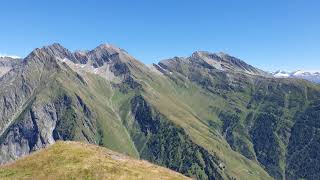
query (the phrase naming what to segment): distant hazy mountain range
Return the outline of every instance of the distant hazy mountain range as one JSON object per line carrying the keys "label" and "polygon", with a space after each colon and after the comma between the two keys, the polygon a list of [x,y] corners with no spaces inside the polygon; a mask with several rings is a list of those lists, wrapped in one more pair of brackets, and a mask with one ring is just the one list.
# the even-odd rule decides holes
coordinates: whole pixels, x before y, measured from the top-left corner
{"label": "distant hazy mountain range", "polygon": [[[123,49],[107,44],[103,44],[91,50],[72,52],[57,43],[52,45],[35,49],[24,59],[0,58],[0,164],[7,163],[49,146],[60,140],[81,141],[102,146],[138,159],[143,159],[181,173],[191,178],[208,180],[219,179],[294,179],[320,179],[320,85],[295,78],[274,78],[306,76],[309,74],[296,72],[287,76],[282,72],[271,74],[254,67],[235,57],[224,53],[212,53],[198,50],[187,57],[173,57],[148,66],[136,59]],[[96,170],[116,172],[124,170],[118,166],[109,168],[105,163],[101,169],[89,168],[84,158],[93,164],[101,162],[99,158],[91,162],[86,149],[79,151],[71,148],[79,157],[59,156],[67,153],[58,147],[56,153],[42,153],[38,156],[31,156],[30,160],[44,160],[39,168],[58,165],[68,172],[74,163],[79,167],[84,167],[80,171],[90,174]],[[6,167],[19,167],[15,169],[0,169],[0,177],[31,175],[22,167],[38,167],[23,160]],[[61,172],[57,171],[44,171],[44,174]],[[134,172],[133,165],[125,170]],[[60,174],[50,174],[51,178]],[[61,164],[60,160],[67,161]]]}
{"label": "distant hazy mountain range", "polygon": [[274,77],[279,78],[296,78],[308,80],[312,82],[319,83],[320,83],[320,72],[310,72],[301,70],[290,72],[279,70],[273,73],[272,73]]}

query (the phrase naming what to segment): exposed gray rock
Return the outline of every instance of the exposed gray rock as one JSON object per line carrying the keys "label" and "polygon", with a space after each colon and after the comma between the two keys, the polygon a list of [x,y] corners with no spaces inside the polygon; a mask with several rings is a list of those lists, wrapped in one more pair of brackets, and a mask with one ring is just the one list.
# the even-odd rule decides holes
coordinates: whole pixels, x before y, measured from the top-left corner
{"label": "exposed gray rock", "polygon": [[52,135],[56,124],[57,118],[55,114],[55,107],[51,104],[47,104],[45,105],[37,106],[33,106],[26,112],[24,112],[15,124],[12,125],[2,137],[0,145],[0,164],[5,163],[26,155],[33,151],[37,150],[55,142]]}
{"label": "exposed gray rock", "polygon": [[15,65],[16,65],[21,61],[20,59],[16,59],[9,57],[0,57],[0,77],[1,77],[12,69],[13,69]]}
{"label": "exposed gray rock", "polygon": [[29,56],[15,66],[15,68],[10,71],[0,78],[1,89],[0,90],[0,110],[1,114],[0,119],[0,136],[11,123],[19,115],[30,102],[35,92],[41,90],[42,86],[46,84],[49,77],[53,74],[59,70],[59,66],[54,58],[50,56],[41,50],[37,49],[38,50],[33,51]]}
{"label": "exposed gray rock", "polygon": [[[77,140],[86,141],[92,143],[97,143],[94,137],[97,132],[95,121],[91,111],[82,99],[76,95],[77,101],[71,99],[73,98],[62,94],[62,96],[49,100],[45,103],[34,100],[29,104],[17,118],[13,121],[2,135],[0,139],[0,164],[9,162],[23,156],[52,144],[57,140]],[[73,112],[71,115],[75,118],[67,118],[69,112]],[[79,112],[73,111],[71,107],[75,107]],[[78,126],[83,126],[84,130]]]}
{"label": "exposed gray rock", "polygon": [[[183,69],[179,69],[179,67],[184,66],[181,64],[191,64],[194,66],[200,66],[209,69],[216,69],[221,71],[232,72],[237,72],[244,73],[252,75],[266,76],[270,76],[269,73],[263,71],[250,65],[239,59],[224,53],[212,53],[205,51],[195,51],[191,56],[186,58],[182,57],[175,57],[171,59],[163,60],[159,62],[159,66],[160,66],[165,69],[169,69],[170,71],[177,71],[181,74]],[[170,68],[174,68],[172,69],[170,70]]]}

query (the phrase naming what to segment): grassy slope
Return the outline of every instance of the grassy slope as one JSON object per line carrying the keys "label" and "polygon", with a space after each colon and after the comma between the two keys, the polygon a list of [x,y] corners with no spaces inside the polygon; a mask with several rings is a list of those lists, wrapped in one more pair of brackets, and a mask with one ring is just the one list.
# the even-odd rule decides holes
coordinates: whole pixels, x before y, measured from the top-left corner
{"label": "grassy slope", "polygon": [[80,179],[157,179],[188,179],[180,174],[165,168],[154,165],[148,162],[134,159],[98,146],[75,142],[58,142],[46,149],[44,149],[39,151],[8,165],[0,166],[0,179]]}
{"label": "grassy slope", "polygon": [[[144,69],[142,71],[134,70],[134,75],[143,86],[144,89],[143,94],[148,101],[163,115],[180,127],[182,127],[195,143],[205,148],[209,152],[218,156],[226,165],[226,173],[239,179],[269,179],[270,177],[258,164],[255,160],[249,160],[231,149],[229,145],[222,136],[221,129],[223,125],[222,121],[218,118],[220,109],[231,110],[227,102],[221,96],[212,94],[205,91],[192,83],[185,82],[184,86],[180,86],[166,78],[151,73]],[[81,97],[86,104],[93,112],[98,126],[102,132],[103,137],[94,137],[97,141],[101,139],[101,145],[122,153],[128,154],[134,157],[139,157],[137,150],[131,139],[127,130],[122,124],[121,120],[127,117],[119,117],[120,108],[129,108],[129,99],[134,96],[134,92],[123,94],[112,88],[109,82],[102,78],[91,74],[87,74],[83,76],[86,85],[80,82],[72,71],[67,70],[55,77],[55,81],[42,91],[36,101],[36,103],[50,101],[61,93],[60,89],[67,93],[76,101],[76,94]],[[243,121],[249,112],[244,108],[250,97],[247,93],[229,94],[237,103],[237,107],[241,107],[241,121]],[[244,135],[240,133],[241,129],[234,134],[240,139],[244,139]],[[251,142],[247,142],[250,149],[253,149]],[[258,111],[259,106],[253,110]]]}
{"label": "grassy slope", "polygon": [[[182,127],[191,138],[193,142],[205,148],[209,153],[217,155],[225,164],[226,166],[225,170],[228,175],[235,177],[238,179],[272,179],[260,165],[256,161],[249,160],[240,154],[232,150],[229,145],[221,135],[219,131],[220,126],[222,126],[221,122],[218,118],[217,112],[214,112],[210,110],[209,106],[222,108],[227,108],[225,100],[219,96],[217,96],[203,92],[200,88],[192,83],[185,82],[184,86],[179,86],[169,79],[160,75],[151,72],[143,66],[137,66],[131,65],[131,71],[138,82],[143,85],[143,95],[159,112],[179,127]],[[120,96],[119,99],[123,100],[122,104],[128,103],[128,99]],[[209,121],[212,121],[218,125],[218,127],[211,127]],[[120,108],[127,107],[125,106],[120,106]]]}
{"label": "grassy slope", "polygon": [[[66,95],[72,98],[74,111],[78,112],[79,110],[75,103],[77,100],[76,95],[79,96],[88,107],[92,113],[94,118],[96,121],[96,126],[100,132],[91,138],[95,139],[96,143],[115,151],[130,155],[134,157],[139,157],[139,156],[126,130],[123,126],[114,109],[111,100],[112,95],[114,93],[109,82],[102,78],[91,74],[87,74],[83,76],[85,84],[79,80],[74,72],[67,68],[61,71],[52,78],[51,82],[46,85],[37,96],[35,103],[42,104],[53,101],[63,95]],[[81,137],[77,136],[76,135],[75,140],[81,140]],[[87,131],[88,128],[82,127],[83,131]],[[81,135],[81,130],[78,130],[80,135]]]}
{"label": "grassy slope", "polygon": [[[260,167],[231,150],[228,145],[218,132],[208,127],[208,121],[210,117],[214,119],[216,113],[208,113],[207,109],[203,108],[202,103],[223,105],[223,101],[217,97],[208,98],[199,91],[198,87],[190,85],[186,88],[182,88],[178,86],[170,81],[158,77],[144,69],[142,74],[138,71],[132,71],[138,73],[134,74],[143,86],[145,90],[144,94],[149,101],[163,114],[170,120],[179,126],[185,129],[195,143],[203,147],[213,154],[217,154],[226,165],[226,172],[232,176],[242,179],[257,179],[258,177],[268,179],[269,177]],[[130,155],[134,157],[140,157],[127,131],[122,124],[121,120],[118,115],[121,108],[128,108],[129,101],[135,92],[129,92],[129,94],[123,94],[112,88],[109,82],[102,78],[91,74],[86,74],[82,76],[86,84],[80,82],[75,73],[66,68],[54,77],[51,83],[39,93],[36,103],[44,103],[49,102],[66,92],[76,103],[76,95],[80,96],[92,112],[97,122],[97,126],[102,132],[103,136],[97,135],[93,138],[102,145],[113,150]],[[74,139],[81,140],[81,136]],[[75,111],[78,111],[75,106]],[[86,131],[83,126],[82,129]]]}
{"label": "grassy slope", "polygon": [[256,162],[247,159],[238,153],[233,151],[229,146],[227,142],[223,139],[218,131],[218,128],[210,128],[209,121],[213,120],[218,124],[222,122],[217,121],[217,114],[214,112],[210,112],[209,108],[203,105],[209,106],[223,108],[225,103],[221,97],[205,94],[196,86],[189,84],[185,87],[178,86],[169,80],[162,77],[152,76],[152,80],[148,79],[144,79],[144,89],[145,87],[144,95],[156,108],[170,120],[179,126],[185,129],[185,130],[190,136],[194,142],[208,150],[210,153],[215,154],[226,164],[226,173],[239,179],[272,179]]}
{"label": "grassy slope", "polygon": [[[142,93],[145,99],[157,110],[178,127],[182,127],[191,138],[193,142],[205,148],[209,153],[217,155],[226,165],[225,173],[239,179],[270,179],[270,177],[259,165],[255,153],[251,161],[240,154],[238,147],[244,144],[248,146],[249,151],[254,152],[253,144],[249,141],[246,125],[246,117],[250,112],[255,117],[267,107],[274,104],[266,101],[259,101],[253,102],[251,110],[245,107],[252,97],[249,86],[242,92],[232,92],[227,94],[227,98],[211,93],[189,81],[182,81],[183,84],[176,83],[168,78],[151,73],[145,66],[132,61],[130,61],[130,68],[133,76],[143,87],[143,91],[137,93]],[[61,71],[57,74],[52,74],[52,82],[47,84],[39,93],[36,98],[35,103],[42,104],[49,102],[62,95],[66,94],[73,99],[73,109],[77,114],[84,115],[76,104],[78,95],[93,113],[93,119],[96,123],[99,133],[93,133],[91,138],[95,139],[97,143],[110,149],[136,157],[140,156],[137,149],[142,147],[135,147],[127,129],[123,126],[122,120],[133,117],[123,117],[127,114],[120,114],[121,111],[129,112],[130,106],[130,99],[134,96],[136,92],[130,91],[126,94],[119,92],[116,88],[112,88],[110,82],[100,77],[93,74],[83,74],[84,84],[81,78],[77,77],[76,73],[64,66],[64,71]],[[237,113],[240,119],[239,123],[234,127],[233,133],[234,139],[240,139],[246,142],[232,148],[238,152],[232,150],[222,131],[225,122],[219,116],[222,110],[228,112],[234,113],[234,107],[240,108],[241,113]],[[304,101],[304,96],[292,95],[289,93],[284,94],[285,99],[284,116],[285,121],[278,128],[290,126],[294,125],[288,119],[292,119],[297,109],[302,109],[298,106],[288,109],[291,99],[300,99],[293,102]],[[262,87],[261,92],[267,93],[261,97],[267,98],[274,97],[274,94],[278,94],[282,98],[283,93],[279,93],[277,89],[270,93],[268,87]],[[286,148],[278,134],[275,134],[275,141],[279,142],[282,154],[284,156]],[[286,165],[284,159],[280,159],[279,165],[282,172]],[[79,123],[78,131],[87,131],[86,128]],[[306,87],[311,85],[298,82]],[[319,87],[311,87],[309,88],[319,90]],[[230,101],[235,104],[233,106],[229,105]],[[75,140],[81,140],[81,137],[76,137]],[[258,92],[259,87],[252,87],[257,89],[256,92]],[[286,92],[283,88],[280,92]],[[308,103],[309,96],[305,102]],[[213,82],[220,82],[219,79]],[[83,136],[79,132],[78,136]]]}
{"label": "grassy slope", "polygon": [[[273,133],[274,138],[274,142],[279,144],[269,146],[280,148],[280,154],[273,153],[280,158],[277,167],[283,173],[286,165],[285,158],[287,141],[285,132],[292,127],[297,110],[303,110],[310,100],[315,100],[319,97],[316,92],[319,92],[319,86],[301,80],[283,79],[258,79],[262,84],[255,84],[245,81],[241,82],[245,89],[238,91],[228,91],[225,99],[222,96],[211,93],[188,81],[184,81],[176,83],[167,79],[158,78],[156,81],[147,81],[149,89],[145,95],[159,110],[178,125],[182,127],[188,132],[195,142],[204,147],[211,152],[217,153],[220,158],[226,163],[226,169],[227,173],[241,179],[256,179],[256,176],[270,178],[261,167],[255,155],[253,144],[250,136],[255,136],[250,129],[251,125],[261,113],[271,114],[268,109],[272,110],[273,107],[283,115],[276,115],[279,119],[277,126]],[[231,130],[231,141],[226,142],[221,136],[226,134],[223,133],[224,120],[219,117],[222,111],[229,115],[235,114],[240,119]],[[232,148],[241,153],[253,152],[253,157],[250,161],[232,150],[227,143],[234,143]],[[254,116],[250,120],[246,120],[250,112]],[[271,172],[274,167],[271,166],[266,168]],[[251,100],[251,108],[246,107]],[[252,100],[256,97],[263,98],[256,100]],[[283,100],[284,106],[280,105]],[[268,150],[268,154],[273,152]],[[259,128],[258,133],[262,132]],[[252,90],[255,94],[251,94]],[[247,147],[241,150],[245,146]]]}
{"label": "grassy slope", "polygon": [[[223,124],[219,118],[219,114],[222,109],[228,111],[233,111],[229,104],[221,96],[208,93],[192,83],[186,83],[182,87],[173,82],[160,76],[152,74],[143,69],[143,74],[137,73],[134,75],[144,87],[143,93],[146,98],[158,110],[177,125],[185,129],[194,142],[205,148],[211,153],[218,155],[221,160],[226,164],[226,173],[240,179],[269,179],[270,177],[258,164],[255,156],[253,160],[248,160],[238,153],[232,150],[229,145],[222,136],[221,131]],[[127,118],[116,115],[124,108],[128,108],[129,101],[134,94],[134,91],[127,94],[123,94],[112,88],[110,84],[104,79],[94,75],[87,74],[84,78],[88,84],[85,88],[74,83],[66,82],[63,75],[60,81],[68,92],[75,92],[83,97],[88,106],[95,110],[102,130],[104,130],[103,145],[114,150],[128,154],[132,156],[140,157],[127,131],[122,125],[120,119]],[[245,89],[245,93],[231,93],[228,98],[233,100],[243,113],[239,113],[241,125],[236,127],[233,136],[245,140],[249,149],[253,152],[253,146],[251,142],[244,137],[248,135],[242,133],[242,124],[245,124],[245,118],[251,112],[254,114],[265,107],[257,103],[250,111],[245,108],[250,99],[249,89]],[[288,118],[292,117],[292,113],[287,113]],[[281,165],[284,169],[283,159]]]}
{"label": "grassy slope", "polygon": [[139,157],[139,156],[126,130],[123,126],[121,121],[118,116],[116,111],[115,111],[113,103],[111,102],[111,98],[114,92],[111,88],[110,84],[104,79],[97,76],[88,75],[84,76],[86,81],[88,84],[87,86],[88,90],[86,91],[80,87],[72,87],[65,85],[65,87],[72,88],[68,90],[72,92],[77,92],[82,95],[85,99],[84,100],[92,110],[94,110],[96,114],[99,126],[104,135],[103,134],[102,141],[102,145],[113,150],[123,153],[128,154],[135,157]]}

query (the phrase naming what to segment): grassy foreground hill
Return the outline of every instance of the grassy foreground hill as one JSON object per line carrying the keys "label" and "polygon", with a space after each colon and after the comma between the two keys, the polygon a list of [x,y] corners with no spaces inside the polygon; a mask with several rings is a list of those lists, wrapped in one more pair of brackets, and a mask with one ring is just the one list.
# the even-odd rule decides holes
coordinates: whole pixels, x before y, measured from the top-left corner
{"label": "grassy foreground hill", "polygon": [[38,151],[7,165],[0,166],[0,179],[118,179],[173,179],[180,180],[188,178],[176,172],[159,166],[154,165],[146,161],[137,160],[121,154],[112,151],[105,148],[94,145],[78,142],[64,141],[58,141],[57,143],[45,149]]}

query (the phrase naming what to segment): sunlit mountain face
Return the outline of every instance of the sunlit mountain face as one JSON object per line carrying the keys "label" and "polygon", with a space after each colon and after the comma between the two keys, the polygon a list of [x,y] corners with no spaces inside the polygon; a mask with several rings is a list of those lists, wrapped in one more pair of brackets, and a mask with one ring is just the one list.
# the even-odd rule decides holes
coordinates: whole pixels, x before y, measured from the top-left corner
{"label": "sunlit mountain face", "polygon": [[[107,44],[103,44],[91,50],[73,52],[56,43],[51,45],[36,49],[23,59],[0,59],[2,74],[0,78],[0,164],[11,162],[38,150],[49,147],[59,141],[80,141],[105,147],[111,150],[136,158],[145,160],[181,173],[186,176],[200,180],[227,179],[319,179],[320,175],[319,167],[320,131],[319,121],[320,113],[320,84],[295,78],[317,77],[320,73],[311,73],[300,71],[289,73],[280,71],[272,74],[252,66],[240,59],[224,53],[213,53],[199,50],[186,57],[175,57],[161,61],[157,64],[145,65],[123,49]],[[57,166],[75,162],[81,167],[86,167],[90,159],[83,161],[60,155],[60,149]],[[12,171],[0,171],[0,177],[17,174]],[[71,150],[81,158],[86,157],[82,151]],[[50,158],[50,162],[42,163],[53,165],[54,158]],[[28,174],[33,172],[22,171]]]}

